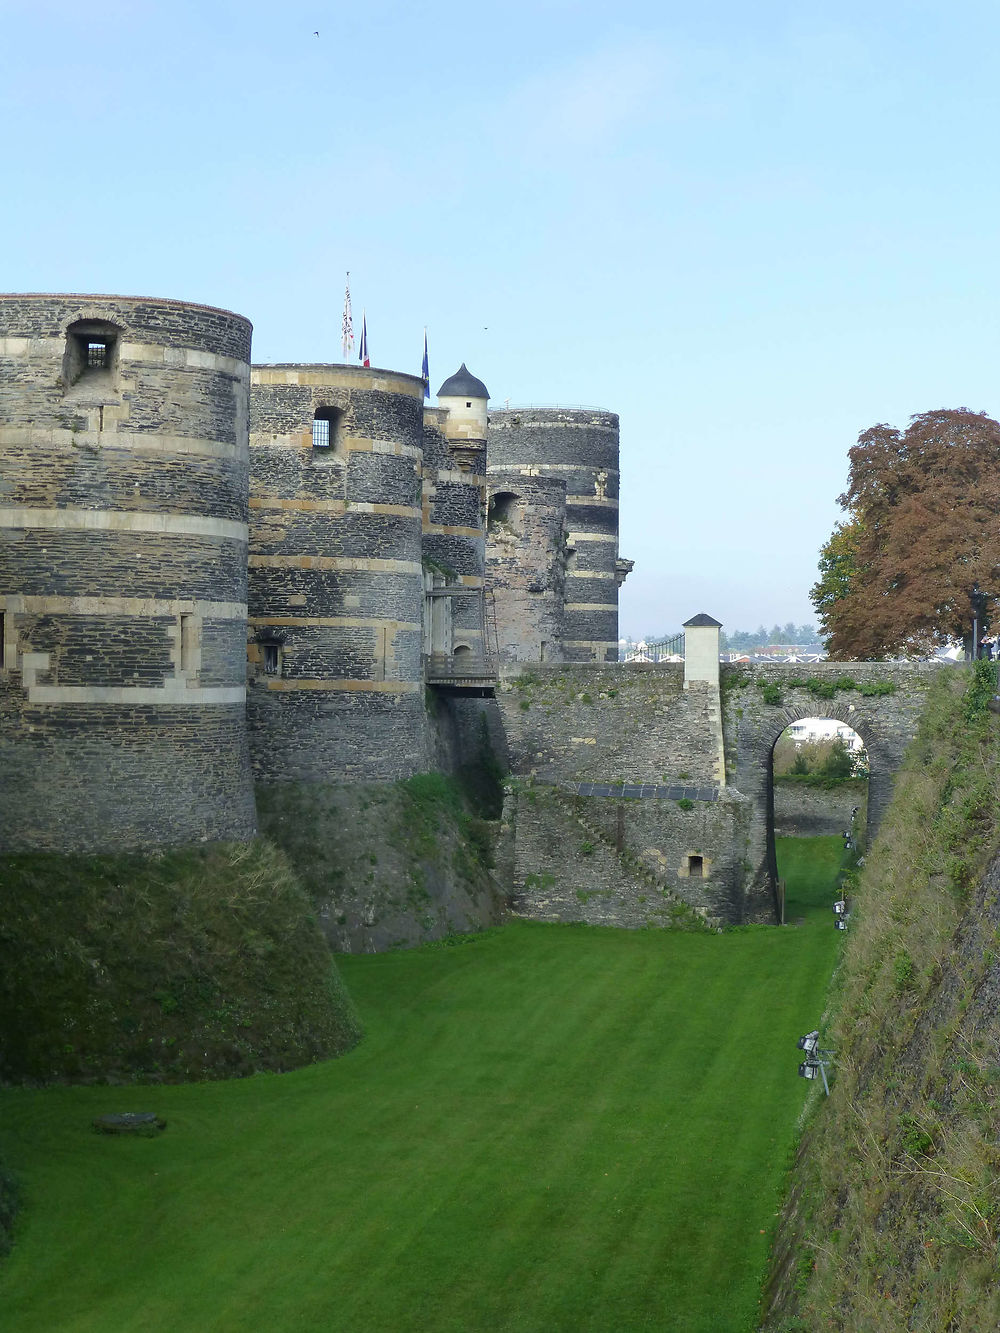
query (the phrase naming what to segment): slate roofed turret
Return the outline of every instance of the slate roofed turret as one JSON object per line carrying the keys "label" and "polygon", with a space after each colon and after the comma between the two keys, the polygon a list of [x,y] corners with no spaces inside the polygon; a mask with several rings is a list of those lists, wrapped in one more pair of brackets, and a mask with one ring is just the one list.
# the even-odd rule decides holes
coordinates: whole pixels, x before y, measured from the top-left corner
{"label": "slate roofed turret", "polygon": [[684,623],[683,628],[698,627],[715,627],[720,628],[723,624],[705,613],[699,613]]}
{"label": "slate roofed turret", "polygon": [[489,391],[483,382],[469,372],[464,361],[458,371],[445,380],[438,391],[438,397],[471,398],[489,399]]}

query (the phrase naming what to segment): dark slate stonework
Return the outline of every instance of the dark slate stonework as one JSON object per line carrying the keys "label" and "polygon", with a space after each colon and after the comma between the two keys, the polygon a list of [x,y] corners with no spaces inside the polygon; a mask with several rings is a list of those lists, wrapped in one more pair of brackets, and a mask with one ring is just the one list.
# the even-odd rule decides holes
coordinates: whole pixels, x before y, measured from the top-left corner
{"label": "dark slate stonework", "polygon": [[[103,296],[0,296],[0,504],[11,517],[0,520],[0,607],[4,612],[7,648],[0,670],[3,722],[0,756],[0,850],[106,850],[249,837],[255,826],[244,707],[247,559],[247,397],[250,324],[238,315],[179,302]],[[111,324],[109,366],[86,371],[72,327],[82,320]]]}
{"label": "dark slate stonework", "polygon": [[249,363],[252,324],[245,318],[217,308],[163,298],[126,297],[113,295],[33,294],[0,294],[5,328],[21,337],[38,338],[62,336],[68,324],[82,317],[110,319],[121,324],[135,341],[142,333],[151,343],[170,348],[189,348],[228,356]]}
{"label": "dark slate stonework", "polygon": [[0,588],[30,596],[58,595],[68,597],[103,595],[140,598],[197,599],[245,603],[247,584],[245,541],[157,534],[76,530],[15,529],[7,532],[0,547]]}
{"label": "dark slate stonework", "polygon": [[[348,366],[285,365],[256,367],[251,392],[250,679],[248,709],[256,777],[262,782],[332,782],[346,777],[390,781],[419,771],[426,752],[421,644],[423,589],[421,566],[421,452],[423,437],[422,384],[412,377]],[[313,414],[330,407],[341,414],[332,427],[330,448],[312,448]],[[263,669],[262,642],[280,642],[281,678],[269,679]]]}
{"label": "dark slate stonework", "polygon": [[245,459],[207,458],[166,449],[157,451],[154,459],[144,452],[135,452],[130,443],[116,448],[112,437],[86,437],[69,450],[39,444],[9,445],[4,449],[5,471],[0,481],[0,504],[15,503],[38,508],[49,507],[55,494],[65,507],[96,508],[133,512],[176,512],[246,521],[248,467]]}
{"label": "dark slate stonework", "polygon": [[320,781],[316,774],[327,774],[327,781],[395,781],[426,768],[425,713],[423,694],[391,695],[336,691],[273,692],[258,688],[252,691],[249,714],[250,740],[258,780],[265,784]]}
{"label": "dark slate stonework", "polygon": [[515,495],[510,520],[500,521],[491,516],[487,533],[487,578],[493,590],[500,660],[504,663],[561,661],[567,558],[565,536],[566,484],[564,480],[496,469],[489,471],[489,496]]}
{"label": "dark slate stonework", "polygon": [[[518,493],[517,474],[561,481],[565,487],[565,592],[560,647],[550,655],[555,659],[616,662],[618,633],[618,583],[615,576],[618,551],[619,428],[616,414],[582,409],[514,409],[489,414],[488,477],[492,493],[504,488]],[[515,620],[524,603],[524,577],[539,564],[529,536],[520,552],[516,542],[489,542],[488,561],[502,620]],[[608,607],[604,613],[578,609],[598,604]],[[510,569],[512,555],[520,557],[521,569]],[[580,577],[590,572],[606,575],[604,579]],[[529,648],[522,660],[534,660]]]}
{"label": "dark slate stonework", "polygon": [[176,707],[73,705],[25,707],[18,685],[8,681],[0,685],[0,772],[17,776],[0,787],[0,846],[6,852],[35,850],[100,852],[222,840],[245,840],[254,833],[256,813],[248,777],[249,759],[243,707]]}
{"label": "dark slate stonework", "polygon": [[[807,665],[723,666],[721,672],[726,760],[729,779],[754,805],[747,856],[755,888],[747,891],[764,895],[777,878],[773,841],[771,758],[775,741],[790,723],[808,717],[837,719],[852,727],[864,742],[870,767],[867,836],[873,838],[891,798],[894,775],[914,734],[930,681],[942,668],[930,663],[858,663],[828,662]],[[855,690],[837,692],[833,699],[821,699],[793,683],[810,677],[831,682],[846,676],[859,683],[891,682],[898,687],[894,694],[866,696]],[[781,703],[765,704],[761,685],[766,682],[779,687]]]}

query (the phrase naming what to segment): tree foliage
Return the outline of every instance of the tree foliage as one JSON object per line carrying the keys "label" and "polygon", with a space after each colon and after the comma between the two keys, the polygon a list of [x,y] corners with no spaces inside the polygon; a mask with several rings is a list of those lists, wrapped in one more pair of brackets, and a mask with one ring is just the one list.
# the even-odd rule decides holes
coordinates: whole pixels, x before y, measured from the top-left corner
{"label": "tree foliage", "polygon": [[839,501],[847,513],[820,552],[820,578],[811,593],[832,658],[876,659],[900,653],[920,653],[970,634],[972,617],[970,597],[977,588],[985,592],[984,630],[1000,599],[1000,425],[985,414],[964,409],[931,411],[915,416],[905,431],[882,424],[864,431],[850,452],[849,485]]}

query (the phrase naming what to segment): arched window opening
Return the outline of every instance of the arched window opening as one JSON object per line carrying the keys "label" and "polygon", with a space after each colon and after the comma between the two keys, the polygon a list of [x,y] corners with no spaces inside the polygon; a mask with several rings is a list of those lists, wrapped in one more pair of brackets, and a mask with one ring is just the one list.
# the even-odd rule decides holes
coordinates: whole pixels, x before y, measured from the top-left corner
{"label": "arched window opening", "polygon": [[341,409],[323,406],[317,409],[314,415],[312,427],[312,445],[315,450],[326,450],[336,448],[339,442],[338,436],[343,414]]}
{"label": "arched window opening", "polygon": [[519,497],[513,492],[498,492],[490,498],[487,516],[487,531],[494,533],[516,533],[519,519]]}

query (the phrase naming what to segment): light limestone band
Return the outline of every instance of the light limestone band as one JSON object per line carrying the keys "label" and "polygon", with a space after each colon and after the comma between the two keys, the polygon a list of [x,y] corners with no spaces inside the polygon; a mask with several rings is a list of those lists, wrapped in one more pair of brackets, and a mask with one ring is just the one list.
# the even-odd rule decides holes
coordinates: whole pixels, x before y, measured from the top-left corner
{"label": "light limestone band", "polygon": [[199,455],[216,459],[246,459],[246,445],[161,433],[132,432],[118,429],[113,433],[90,430],[75,431],[61,428],[46,428],[34,426],[0,426],[0,445],[24,445],[37,449],[45,446],[64,449],[70,447],[96,453],[111,450],[127,452],[151,452]]}
{"label": "light limestone band", "polygon": [[374,558],[332,557],[313,555],[297,555],[293,556],[275,555],[270,556],[250,554],[249,567],[254,568],[334,570],[364,572],[383,572],[402,575],[422,574],[422,566],[419,562]]}
{"label": "light limestone band", "polygon": [[[246,360],[190,348],[143,344],[123,338],[119,345],[119,363],[161,364],[174,369],[183,368],[206,370],[235,377],[247,383],[250,379],[250,368]],[[65,334],[52,337],[33,338],[10,336],[0,338],[0,355],[14,357],[44,356],[49,359],[60,359],[66,344]]]}
{"label": "light limestone band", "polygon": [[[27,687],[28,703],[33,704],[68,704],[75,703],[137,705],[197,706],[214,705],[241,705],[245,703],[246,691],[244,686],[199,688],[190,686],[183,681],[171,682],[162,687],[120,687],[31,685]],[[25,663],[32,654],[25,654]]]}
{"label": "light limestone band", "polygon": [[379,514],[409,518],[420,519],[422,512],[420,506],[409,506],[346,501],[341,499],[327,500],[301,499],[281,499],[269,496],[252,495],[249,500],[249,508],[256,511],[273,512],[287,511],[300,512],[315,512],[341,515],[354,513]]}
{"label": "light limestone band", "polygon": [[247,608],[245,603],[191,599],[157,599],[151,598],[60,596],[45,595],[41,596],[0,595],[0,606],[14,614],[36,615],[41,614],[66,615],[144,617],[166,616],[171,618],[179,614],[192,614],[209,620],[246,620]]}
{"label": "light limestone band", "polygon": [[203,536],[248,542],[248,525],[241,522],[195,515],[179,515],[150,512],[59,508],[53,509],[37,509],[22,507],[0,507],[0,528],[64,531],[109,531],[154,533],[168,535]]}
{"label": "light limestone band", "polygon": [[340,678],[332,679],[298,679],[281,678],[265,680],[267,690],[285,692],[360,692],[413,694],[424,691],[423,682],[406,681],[356,680]]}
{"label": "light limestone band", "polygon": [[422,631],[422,625],[414,622],[404,622],[375,618],[354,617],[292,616],[256,616],[249,619],[250,626],[358,628],[387,629],[395,631]]}

